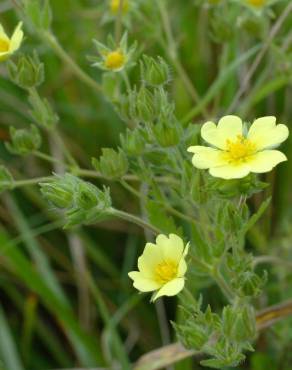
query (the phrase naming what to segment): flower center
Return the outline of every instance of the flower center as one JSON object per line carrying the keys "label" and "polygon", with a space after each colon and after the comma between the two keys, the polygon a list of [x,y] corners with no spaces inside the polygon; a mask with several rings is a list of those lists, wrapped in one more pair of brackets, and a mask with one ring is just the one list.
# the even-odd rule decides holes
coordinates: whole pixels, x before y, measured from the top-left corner
{"label": "flower center", "polygon": [[168,261],[164,261],[158,264],[155,269],[155,273],[156,281],[162,283],[166,283],[171,280],[175,278],[177,274],[177,263],[174,262],[170,260],[166,260]]}
{"label": "flower center", "polygon": [[227,139],[226,144],[227,149],[224,153],[225,157],[228,161],[229,162],[243,162],[245,161],[252,155],[256,152],[256,148],[255,144],[246,138],[242,135],[238,135],[236,140],[234,141]]}
{"label": "flower center", "polygon": [[9,42],[7,40],[3,39],[0,38],[0,52],[7,52],[9,49]]}
{"label": "flower center", "polygon": [[113,51],[107,54],[105,61],[105,67],[109,69],[114,70],[121,68],[124,65],[125,61],[125,57],[123,53],[121,51],[117,50],[115,51]]}
{"label": "flower center", "polygon": [[[111,0],[110,7],[112,13],[114,14],[118,13],[120,5],[121,0]],[[123,3],[122,8],[122,12],[124,13],[128,11],[129,5],[127,0],[124,0]]]}
{"label": "flower center", "polygon": [[247,0],[248,4],[253,5],[251,6],[259,7],[263,6],[266,2],[266,0]]}

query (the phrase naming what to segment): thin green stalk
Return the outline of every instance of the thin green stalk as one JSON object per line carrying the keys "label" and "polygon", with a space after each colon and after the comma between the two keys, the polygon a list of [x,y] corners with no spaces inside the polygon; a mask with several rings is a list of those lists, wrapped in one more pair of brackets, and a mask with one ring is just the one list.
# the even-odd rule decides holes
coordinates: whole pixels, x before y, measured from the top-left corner
{"label": "thin green stalk", "polygon": [[128,221],[137,225],[143,228],[143,229],[147,229],[151,231],[155,234],[159,234],[162,231],[140,218],[136,216],[126,212],[112,208],[111,207],[108,211],[108,214],[124,220]]}
{"label": "thin green stalk", "polygon": [[185,124],[200,114],[203,108],[215,97],[225,84],[239,67],[242,64],[255,55],[258,50],[259,50],[261,45],[256,45],[249,50],[227,66],[220,74],[213,83],[205,95],[198,104],[191,109],[181,120],[182,124]]}
{"label": "thin green stalk", "polygon": [[121,340],[115,326],[111,324],[112,318],[103,299],[102,294],[97,284],[93,280],[89,272],[86,277],[88,284],[95,302],[98,308],[100,314],[106,326],[111,328],[112,336],[112,343],[114,348],[115,354],[118,358],[123,369],[130,370],[131,368],[130,364],[124,345]]}
{"label": "thin green stalk", "polygon": [[263,44],[262,47],[254,61],[250,67],[243,80],[240,88],[231,103],[227,110],[227,114],[235,110],[239,101],[241,97],[245,92],[248,87],[249,83],[260,64],[264,56],[268,50],[273,40],[277,34],[284,22],[291,12],[292,10],[292,2],[289,3],[281,15],[277,20],[271,30],[266,40]]}
{"label": "thin green stalk", "polygon": [[216,282],[219,287],[224,294],[226,298],[227,298],[229,302],[232,302],[234,298],[234,294],[233,292],[222,275],[218,267],[215,267],[212,272],[211,275]]}
{"label": "thin green stalk", "polygon": [[[41,182],[45,182],[52,181],[54,178],[54,176],[48,176],[46,177],[39,177],[30,179],[22,180],[17,180],[13,182],[13,189],[25,186],[28,186],[37,184]],[[5,185],[5,181],[3,184],[1,181],[1,185]],[[6,184],[9,185],[9,183]]]}
{"label": "thin green stalk", "polygon": [[[77,166],[78,168],[78,165],[76,161],[67,148],[65,144],[61,134],[57,129],[58,128],[54,128],[54,130],[49,130],[48,128],[47,132],[49,133],[50,137],[53,141],[57,142],[57,144],[62,150],[68,161],[72,166]],[[33,97],[37,100],[41,100],[41,98],[36,88],[34,87],[33,87],[28,89],[30,95]]]}
{"label": "thin green stalk", "polygon": [[37,157],[46,161],[51,162],[49,163],[59,164],[65,167],[68,167],[68,165],[67,165],[63,162],[47,154],[43,153],[39,151],[34,151],[33,154]]}
{"label": "thin green stalk", "polygon": [[[187,91],[190,95],[195,103],[200,102],[200,98],[198,93],[178,57],[176,43],[174,39],[169,18],[168,13],[165,7],[163,0],[157,2],[161,16],[163,26],[167,39],[168,44],[166,49],[173,64],[177,72],[181,79],[184,84]],[[203,106],[202,113],[206,119],[209,115]]]}
{"label": "thin green stalk", "polygon": [[100,84],[98,83],[81,69],[81,68],[67,53],[59,43],[55,36],[50,32],[48,31],[43,31],[40,35],[41,38],[50,45],[50,46],[60,58],[71,70],[79,79],[87,85],[92,88],[99,93],[102,92],[102,88]]}
{"label": "thin green stalk", "polygon": [[120,184],[127,190],[134,195],[139,198],[141,198],[142,195],[141,195],[139,191],[138,191],[130,185],[124,180],[122,180],[124,179],[120,180]]}
{"label": "thin green stalk", "polygon": [[122,30],[122,20],[123,12],[124,0],[120,0],[119,2],[119,6],[117,15],[115,25],[115,40],[117,44],[118,44],[121,38]]}
{"label": "thin green stalk", "polygon": [[254,257],[253,262],[253,266],[256,266],[260,264],[271,263],[269,264],[274,264],[278,265],[282,267],[286,267],[290,270],[292,266],[292,262],[288,260],[274,256],[266,255],[261,255],[263,256]]}
{"label": "thin green stalk", "polygon": [[123,79],[124,79],[127,90],[129,93],[131,90],[131,86],[129,78],[127,73],[124,69],[122,72]]}

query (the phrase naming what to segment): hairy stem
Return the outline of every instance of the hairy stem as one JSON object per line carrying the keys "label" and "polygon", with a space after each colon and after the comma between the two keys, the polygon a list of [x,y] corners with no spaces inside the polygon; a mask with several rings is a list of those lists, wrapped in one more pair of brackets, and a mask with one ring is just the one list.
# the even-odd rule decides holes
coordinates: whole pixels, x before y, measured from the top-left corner
{"label": "hairy stem", "polygon": [[140,218],[136,216],[126,212],[112,208],[111,207],[109,211],[108,209],[108,214],[116,217],[130,222],[142,227],[143,229],[147,229],[151,231],[155,234],[158,234],[162,232],[159,229]]}

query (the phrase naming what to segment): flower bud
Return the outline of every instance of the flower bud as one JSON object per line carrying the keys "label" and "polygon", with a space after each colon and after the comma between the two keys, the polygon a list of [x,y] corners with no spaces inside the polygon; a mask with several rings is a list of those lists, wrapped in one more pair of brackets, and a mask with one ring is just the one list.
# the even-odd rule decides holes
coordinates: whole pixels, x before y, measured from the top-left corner
{"label": "flower bud", "polygon": [[153,127],[153,132],[156,139],[159,144],[163,147],[169,147],[177,145],[179,143],[182,132],[181,128],[179,124],[173,115],[169,117],[165,116],[161,116],[159,119],[158,123]]}
{"label": "flower bud", "polygon": [[21,155],[25,155],[33,152],[39,149],[42,141],[39,131],[37,127],[33,125],[31,125],[30,129],[15,129],[14,127],[10,127],[11,143],[6,143],[6,147],[11,153]]}
{"label": "flower bud", "polygon": [[165,61],[160,57],[157,58],[157,60],[151,57],[144,55],[143,60],[140,65],[142,81],[147,84],[151,86],[160,86],[164,85],[168,83],[170,79],[170,74],[169,67]]}
{"label": "flower bud", "polygon": [[100,171],[102,175],[109,179],[118,179],[127,173],[128,169],[128,161],[126,156],[124,152],[120,149],[116,151],[110,148],[103,148],[101,157],[99,159],[93,158],[92,163],[93,167],[98,171]]}
{"label": "flower bud", "polygon": [[145,122],[150,122],[154,120],[156,115],[155,110],[155,101],[153,95],[148,89],[143,86],[142,86],[136,96],[136,111],[137,117],[140,121]]}
{"label": "flower bud", "polygon": [[111,199],[109,191],[107,188],[101,190],[91,183],[83,181],[77,177],[70,174],[67,174],[63,176],[56,176],[55,180],[49,183],[40,183],[41,192],[46,199],[56,207],[62,209],[66,209],[65,215],[66,221],[65,228],[71,227],[81,224],[91,224],[100,220],[106,216],[111,206]]}
{"label": "flower bud", "polygon": [[15,84],[24,89],[29,89],[38,86],[43,83],[44,79],[44,65],[40,61],[37,54],[35,52],[32,57],[30,56],[26,56],[22,55],[16,62],[9,61],[8,65],[8,69],[11,79]]}
{"label": "flower bud", "polygon": [[10,172],[5,166],[1,165],[0,168],[0,193],[6,190],[12,189],[13,187],[13,178]]}
{"label": "flower bud", "polygon": [[243,273],[242,273],[240,278],[241,284],[240,289],[243,295],[248,296],[256,296],[261,292],[261,288],[262,288],[264,284],[266,279],[265,276],[261,277],[252,271],[247,271]]}
{"label": "flower bud", "polygon": [[73,202],[74,186],[71,182],[65,181],[61,178],[57,179],[59,180],[49,183],[41,183],[40,185],[42,194],[54,207],[63,209],[72,207]]}
{"label": "flower bud", "polygon": [[52,13],[49,0],[44,0],[43,2],[38,0],[24,0],[25,8],[25,13],[27,17],[28,17],[36,29],[42,29],[47,30],[50,28],[52,21]]}
{"label": "flower bud", "polygon": [[42,99],[39,95],[35,90],[31,90],[29,94],[29,101],[32,108],[30,111],[31,116],[38,125],[49,130],[54,128],[57,124],[59,120],[58,116],[54,111],[47,99]]}
{"label": "flower bud", "polygon": [[227,19],[223,17],[221,13],[215,13],[212,18],[211,21],[211,33],[212,37],[216,42],[221,43],[227,42],[231,40],[233,38],[234,34],[234,28],[231,27],[230,21],[226,20]]}
{"label": "flower bud", "polygon": [[122,147],[122,148],[128,155],[133,156],[138,156],[142,154],[145,148],[146,143],[145,142],[145,138],[143,138],[143,135],[142,130],[138,129],[131,130],[127,129],[126,133],[120,135],[120,139]]}
{"label": "flower bud", "polygon": [[76,206],[83,209],[87,210],[92,208],[96,206],[98,202],[97,195],[97,193],[98,189],[92,184],[91,183],[82,181],[78,186],[76,193]]}

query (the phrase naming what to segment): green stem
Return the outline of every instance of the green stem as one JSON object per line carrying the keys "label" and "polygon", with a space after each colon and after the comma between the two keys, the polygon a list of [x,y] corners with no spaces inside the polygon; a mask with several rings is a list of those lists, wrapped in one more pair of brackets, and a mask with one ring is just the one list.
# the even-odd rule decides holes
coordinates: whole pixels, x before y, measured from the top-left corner
{"label": "green stem", "polygon": [[162,231],[140,218],[136,216],[126,212],[112,208],[111,207],[108,211],[108,214],[116,217],[130,222],[142,227],[143,229],[147,229],[151,231],[155,234],[159,234]]}
{"label": "green stem", "polygon": [[129,78],[127,73],[124,69],[124,71],[122,71],[122,75],[126,85],[127,91],[130,92],[131,90],[131,86]]}
{"label": "green stem", "polygon": [[[184,84],[187,91],[190,95],[195,103],[200,103],[200,98],[198,93],[178,57],[177,49],[176,45],[171,28],[170,22],[169,18],[168,13],[162,0],[157,2],[161,16],[163,26],[164,30],[167,40],[168,46],[166,49],[173,64],[177,72],[181,79]],[[202,108],[202,113],[206,119],[209,116],[205,108]]]}
{"label": "green stem", "polygon": [[20,187],[32,185],[39,184],[37,183],[51,181],[54,179],[54,176],[48,176],[46,177],[41,177],[29,179],[23,180],[14,181],[13,184],[13,189]]}
{"label": "green stem", "polygon": [[55,36],[50,32],[48,31],[43,31],[40,35],[43,40],[48,43],[55,52],[62,60],[72,71],[79,79],[99,93],[102,92],[102,88],[100,84],[99,84],[92,78],[82,70],[80,66],[70,57],[59,43]]}
{"label": "green stem", "polygon": [[51,163],[61,164],[63,166],[67,167],[69,166],[64,163],[55,158],[54,158],[51,156],[46,154],[39,151],[34,151],[33,154],[37,157],[42,159]]}
{"label": "green stem", "polygon": [[122,179],[121,181],[120,179],[120,184],[127,190],[134,195],[139,198],[143,197],[142,196],[139,191],[138,191],[133,187],[126,182],[126,181]]}
{"label": "green stem", "polygon": [[214,267],[214,268],[211,275],[216,282],[219,287],[224,294],[226,298],[227,298],[229,302],[232,302],[234,298],[234,294],[233,292],[222,275],[218,267]]}
{"label": "green stem", "polygon": [[115,25],[115,40],[117,44],[118,44],[121,38],[122,30],[122,18],[123,12],[124,0],[120,0],[119,2],[119,6],[117,15]]}
{"label": "green stem", "polygon": [[[78,164],[67,148],[67,146],[65,144],[60,132],[57,131],[55,127],[54,130],[47,129],[47,130],[50,134],[52,138],[61,148],[69,163],[73,166],[79,167],[78,166]],[[40,100],[41,100],[41,98],[36,88],[34,87],[28,89],[30,95],[36,99],[37,101]]]}

